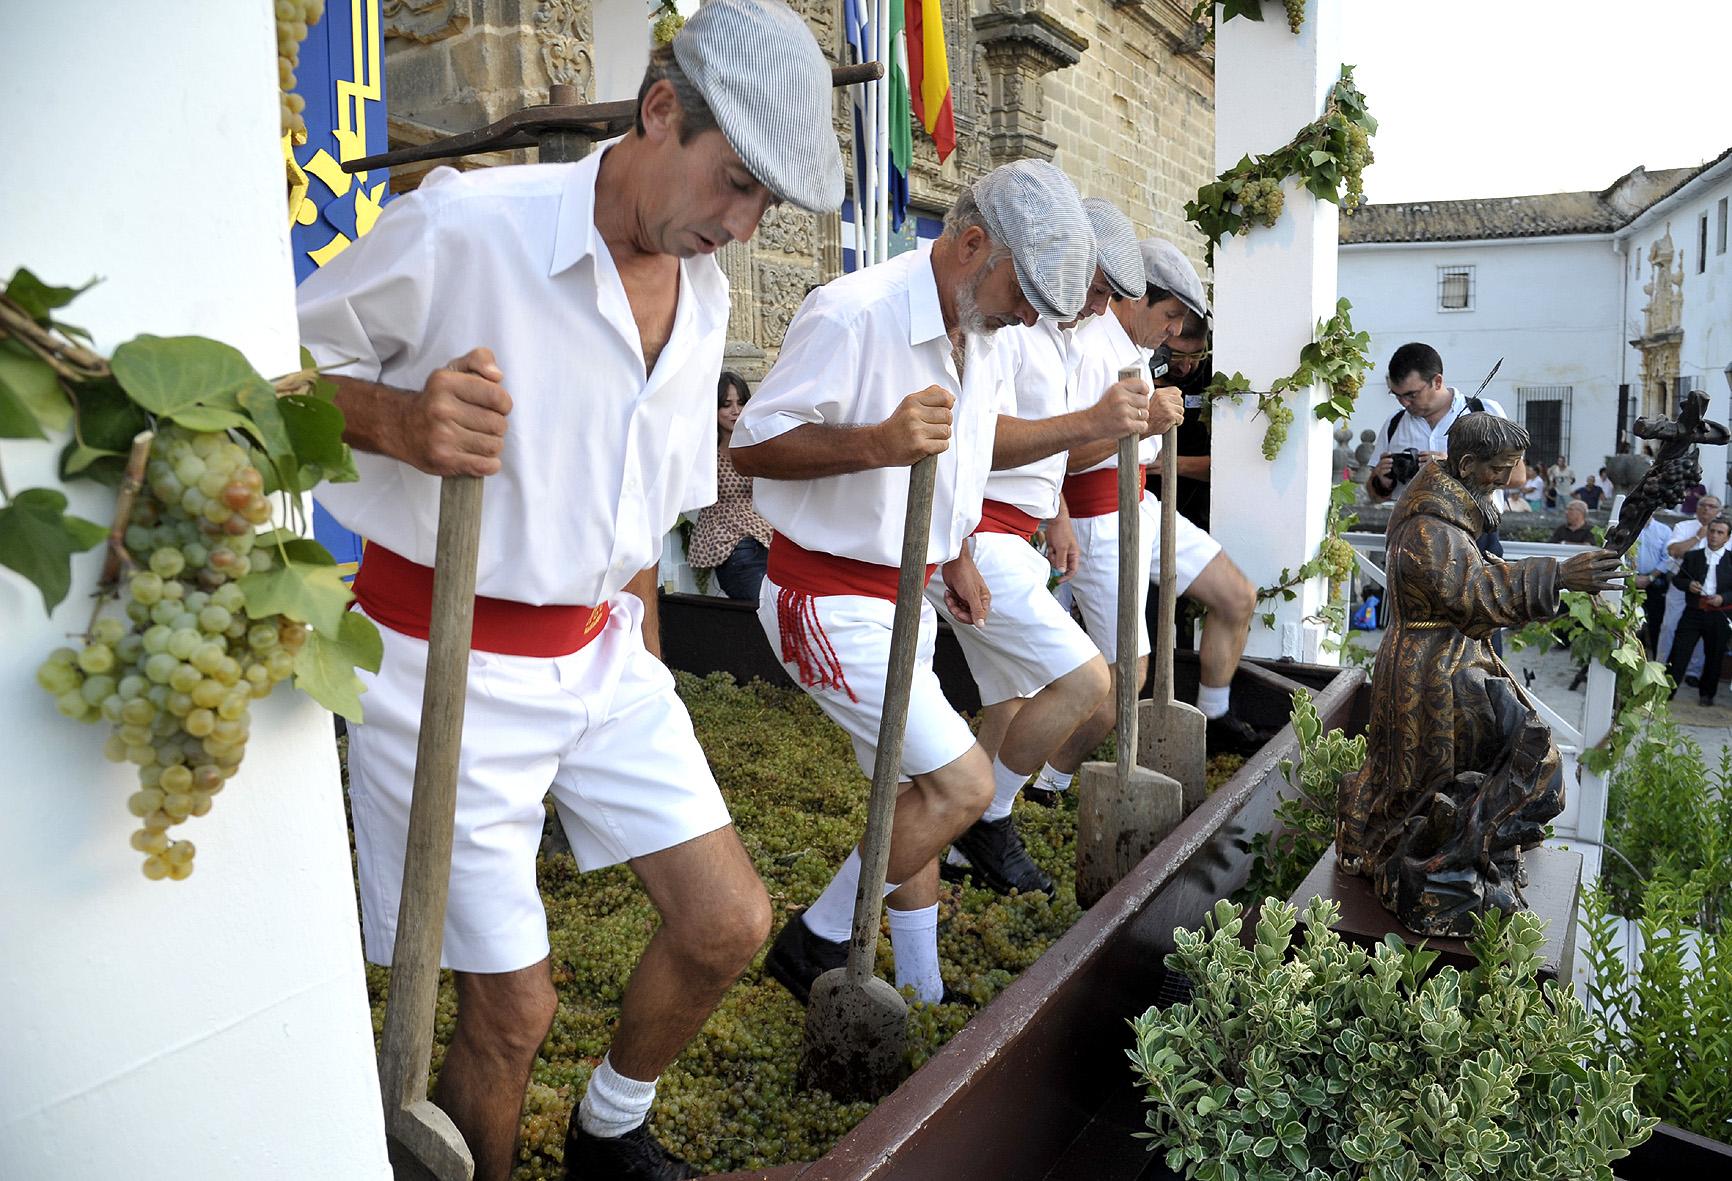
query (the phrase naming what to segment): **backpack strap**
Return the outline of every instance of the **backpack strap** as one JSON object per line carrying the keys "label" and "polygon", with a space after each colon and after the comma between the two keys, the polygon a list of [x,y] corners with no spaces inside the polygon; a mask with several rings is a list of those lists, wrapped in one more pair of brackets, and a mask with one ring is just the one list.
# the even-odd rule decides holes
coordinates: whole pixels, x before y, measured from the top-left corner
{"label": "backpack strap", "polygon": [[1483,402],[1478,396],[1473,396],[1465,399],[1463,413],[1481,413],[1485,412],[1485,407]]}
{"label": "backpack strap", "polygon": [[1386,445],[1392,444],[1394,432],[1398,426],[1402,418],[1407,412],[1405,409],[1397,411],[1388,422],[1385,431],[1385,439]]}

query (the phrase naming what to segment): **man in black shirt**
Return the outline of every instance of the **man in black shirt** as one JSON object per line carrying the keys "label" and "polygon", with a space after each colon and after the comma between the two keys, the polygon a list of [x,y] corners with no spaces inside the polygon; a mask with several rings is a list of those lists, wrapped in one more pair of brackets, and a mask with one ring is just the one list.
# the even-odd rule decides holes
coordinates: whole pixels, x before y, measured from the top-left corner
{"label": "man in black shirt", "polygon": [[[1207,323],[1193,313],[1188,313],[1180,330],[1151,359],[1151,369],[1158,372],[1163,362],[1168,366],[1164,383],[1177,386],[1184,396],[1185,416],[1177,430],[1179,456],[1176,511],[1206,531],[1209,527],[1211,442],[1203,391],[1213,378]],[[1159,475],[1151,470],[1149,480],[1158,497],[1164,494]]]}

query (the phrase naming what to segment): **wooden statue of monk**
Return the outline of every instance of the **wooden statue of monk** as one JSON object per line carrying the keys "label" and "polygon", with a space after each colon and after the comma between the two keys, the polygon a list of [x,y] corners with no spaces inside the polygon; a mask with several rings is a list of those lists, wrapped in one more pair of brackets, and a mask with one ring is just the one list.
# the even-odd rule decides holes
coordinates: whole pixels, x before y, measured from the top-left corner
{"label": "wooden statue of monk", "polygon": [[1525,428],[1505,418],[1483,413],[1462,415],[1449,431],[1447,459],[1422,467],[1393,512],[1387,529],[1390,618],[1373,673],[1367,763],[1342,781],[1338,802],[1337,853],[1342,869],[1372,878],[1378,897],[1409,929],[1425,935],[1471,934],[1474,915],[1492,907],[1507,911],[1522,907],[1522,849],[1540,843],[1544,826],[1564,806],[1560,759],[1550,733],[1490,643],[1495,631],[1558,615],[1562,590],[1599,591],[1612,587],[1620,557],[1606,550],[1586,550],[1562,562],[1548,557],[1509,562],[1481,555],[1476,540],[1500,521],[1492,496],[1504,486],[1530,443]]}

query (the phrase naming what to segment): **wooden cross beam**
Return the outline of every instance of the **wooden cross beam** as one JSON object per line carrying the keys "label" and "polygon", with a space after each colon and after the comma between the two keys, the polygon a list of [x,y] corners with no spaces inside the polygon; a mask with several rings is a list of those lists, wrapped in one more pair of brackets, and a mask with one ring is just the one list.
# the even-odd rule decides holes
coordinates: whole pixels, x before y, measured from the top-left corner
{"label": "wooden cross beam", "polygon": [[[437,139],[428,143],[342,162],[343,171],[353,173],[419,162],[511,149],[550,146],[550,141],[582,140],[582,146],[567,143],[558,154],[563,160],[580,157],[591,143],[624,134],[634,124],[636,99],[587,104],[577,103],[576,87],[558,82],[550,88],[550,103],[516,111],[483,128]],[[832,68],[832,87],[872,82],[884,76],[884,66],[880,61]]]}

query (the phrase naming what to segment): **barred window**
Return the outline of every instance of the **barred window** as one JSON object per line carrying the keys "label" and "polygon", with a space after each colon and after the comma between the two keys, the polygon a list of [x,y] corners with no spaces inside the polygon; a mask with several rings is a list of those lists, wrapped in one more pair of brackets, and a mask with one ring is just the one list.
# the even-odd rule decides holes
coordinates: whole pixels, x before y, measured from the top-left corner
{"label": "barred window", "polygon": [[1516,417],[1529,432],[1530,444],[1527,455],[1530,462],[1542,468],[1554,462],[1557,455],[1571,453],[1571,406],[1573,395],[1573,386],[1517,386]]}
{"label": "barred window", "polygon": [[1470,311],[1475,307],[1475,267],[1470,266],[1441,266],[1437,268],[1438,311]]}

